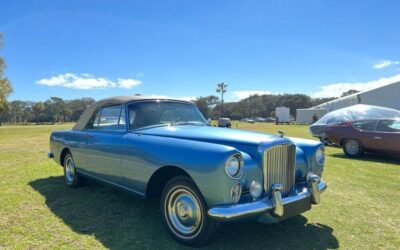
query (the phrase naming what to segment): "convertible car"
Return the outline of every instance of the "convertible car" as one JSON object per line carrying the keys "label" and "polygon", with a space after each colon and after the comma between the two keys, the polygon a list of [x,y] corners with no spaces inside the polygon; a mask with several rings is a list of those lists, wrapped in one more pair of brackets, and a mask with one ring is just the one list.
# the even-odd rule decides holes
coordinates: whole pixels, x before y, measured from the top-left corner
{"label": "convertible car", "polygon": [[64,168],[65,183],[70,187],[79,187],[87,177],[104,182],[146,198],[159,198],[164,222],[168,231],[176,240],[187,245],[198,246],[205,244],[212,235],[217,222],[247,219],[268,223],[278,222],[311,209],[311,205],[320,203],[320,195],[327,187],[325,182],[321,179],[324,163],[324,146],[320,142],[285,137],[284,134],[273,135],[230,129],[211,127],[193,103],[175,100],[130,96],[110,98],[98,101],[88,107],[72,130],[53,132],[50,137],[50,151],[48,155]]}

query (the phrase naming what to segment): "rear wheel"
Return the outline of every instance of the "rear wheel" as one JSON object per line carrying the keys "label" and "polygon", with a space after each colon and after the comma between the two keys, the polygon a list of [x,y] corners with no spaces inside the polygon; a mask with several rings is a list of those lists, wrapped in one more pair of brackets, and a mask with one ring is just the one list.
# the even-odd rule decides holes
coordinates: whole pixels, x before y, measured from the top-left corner
{"label": "rear wheel", "polygon": [[163,210],[163,217],[169,233],[173,238],[182,243],[191,246],[201,246],[207,243],[212,235],[215,228],[216,223],[209,218],[207,214],[207,207],[199,191],[191,179],[187,177],[180,176],[172,179],[165,186],[161,199],[161,207]]}
{"label": "rear wheel", "polygon": [[359,140],[353,139],[346,139],[343,143],[343,150],[345,154],[349,157],[355,158],[360,157],[364,154],[364,149],[362,144]]}
{"label": "rear wheel", "polygon": [[69,152],[65,155],[63,164],[65,181],[68,186],[73,188],[81,186],[83,183],[83,177],[82,177],[77,173],[74,161],[71,153]]}

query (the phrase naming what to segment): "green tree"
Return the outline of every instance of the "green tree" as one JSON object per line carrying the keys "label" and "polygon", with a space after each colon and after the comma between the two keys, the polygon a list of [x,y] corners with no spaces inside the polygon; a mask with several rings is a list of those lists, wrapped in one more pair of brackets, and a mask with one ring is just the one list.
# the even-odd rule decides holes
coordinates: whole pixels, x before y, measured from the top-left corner
{"label": "green tree", "polygon": [[44,122],[48,121],[50,119],[47,113],[46,112],[46,107],[44,102],[36,102],[32,107],[32,121],[37,123]]}
{"label": "green tree", "polygon": [[[3,59],[0,55],[0,113],[2,113],[7,107],[7,99],[9,95],[12,91],[12,87],[10,82],[4,73],[4,70],[6,66],[4,58]],[[0,32],[0,49],[2,46],[2,35]],[[0,124],[1,126],[1,122],[0,120]]]}
{"label": "green tree", "polygon": [[337,99],[338,98],[332,97],[328,97],[330,98],[318,98],[312,99],[311,104],[312,107],[317,106],[324,103]]}
{"label": "green tree", "polygon": [[219,98],[217,96],[211,95],[210,96],[202,97],[198,97],[194,102],[197,106],[202,114],[206,117],[209,118],[211,115],[211,109],[219,102]]}
{"label": "green tree", "polygon": [[69,121],[77,121],[80,117],[87,107],[95,101],[93,98],[83,98],[79,99],[76,99],[68,101],[67,100],[67,105],[66,109],[70,116],[69,119]]}

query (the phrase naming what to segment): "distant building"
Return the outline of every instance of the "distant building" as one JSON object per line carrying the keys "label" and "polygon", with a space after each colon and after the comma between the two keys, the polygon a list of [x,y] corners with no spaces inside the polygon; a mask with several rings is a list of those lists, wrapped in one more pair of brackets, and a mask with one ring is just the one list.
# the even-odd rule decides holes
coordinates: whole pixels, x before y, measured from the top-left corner
{"label": "distant building", "polygon": [[296,122],[303,124],[309,124],[313,123],[313,116],[316,116],[318,120],[319,119],[327,113],[327,109],[321,108],[312,108],[308,109],[296,109]]}
{"label": "distant building", "polygon": [[319,105],[310,109],[326,109],[328,112],[339,109],[358,104],[364,104],[385,107],[400,110],[400,82],[390,84],[386,85],[376,88],[357,93],[347,96],[330,101]]}
{"label": "distant building", "polygon": [[364,104],[385,107],[400,110],[400,82],[390,84],[386,85],[376,88],[360,92],[330,101],[316,106],[308,109],[296,109],[296,121],[302,123],[311,123],[313,114],[317,114],[318,118],[321,118],[324,114],[328,112],[358,104]]}

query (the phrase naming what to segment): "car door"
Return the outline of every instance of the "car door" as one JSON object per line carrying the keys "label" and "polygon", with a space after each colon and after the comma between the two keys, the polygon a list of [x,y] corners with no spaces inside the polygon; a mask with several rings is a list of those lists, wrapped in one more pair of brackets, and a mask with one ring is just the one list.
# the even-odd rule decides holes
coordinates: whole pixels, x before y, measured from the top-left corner
{"label": "car door", "polygon": [[347,137],[357,139],[361,141],[365,149],[370,150],[375,150],[375,141],[374,137],[376,126],[376,122],[375,118],[370,120],[360,120],[352,122],[352,126],[355,130],[348,130],[348,132]]}
{"label": "car door", "polygon": [[93,125],[89,128],[84,130],[86,139],[85,151],[86,155],[85,166],[86,173],[92,175],[97,178],[116,184],[121,184],[121,177],[122,167],[121,163],[122,151],[122,141],[123,137],[126,133],[126,126],[125,119],[126,117],[124,105],[115,105],[101,108],[93,120]]}
{"label": "car door", "polygon": [[376,130],[373,137],[378,151],[389,153],[393,153],[400,154],[400,120],[394,120],[386,119],[384,120],[380,120],[378,121]]}

